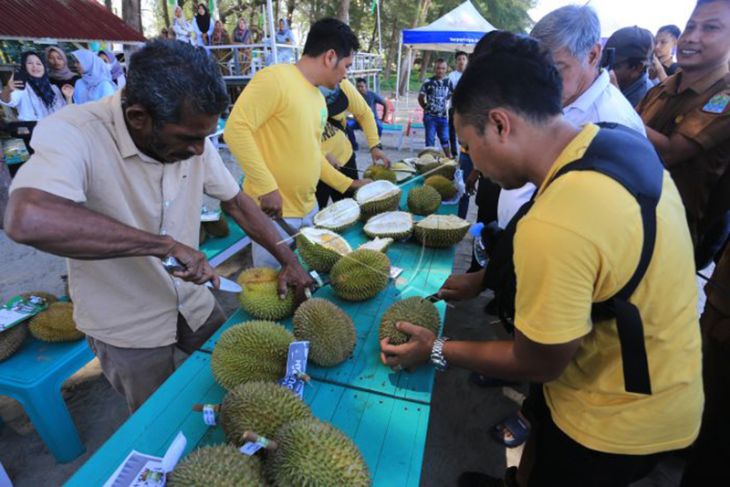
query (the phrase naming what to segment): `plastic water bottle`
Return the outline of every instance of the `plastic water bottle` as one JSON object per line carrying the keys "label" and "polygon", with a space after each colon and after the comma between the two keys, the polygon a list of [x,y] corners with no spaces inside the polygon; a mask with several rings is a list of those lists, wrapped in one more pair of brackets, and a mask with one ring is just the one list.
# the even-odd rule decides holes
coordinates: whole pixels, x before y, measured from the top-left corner
{"label": "plastic water bottle", "polygon": [[473,238],[473,254],[476,261],[481,267],[485,267],[488,261],[488,257],[482,237],[482,232],[485,226],[484,223],[478,222],[471,226],[469,231]]}

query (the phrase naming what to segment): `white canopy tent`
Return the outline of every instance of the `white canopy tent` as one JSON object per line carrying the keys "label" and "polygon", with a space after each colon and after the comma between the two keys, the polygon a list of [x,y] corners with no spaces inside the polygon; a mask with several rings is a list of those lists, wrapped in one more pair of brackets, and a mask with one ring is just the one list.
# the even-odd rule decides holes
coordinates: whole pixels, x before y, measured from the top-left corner
{"label": "white canopy tent", "polygon": [[[402,30],[398,53],[398,63],[396,87],[396,99],[398,95],[398,88],[400,84],[402,54],[403,46],[413,49],[454,52],[459,51],[471,52],[476,44],[483,35],[495,29],[477,10],[471,2],[468,0],[463,3],[429,25],[412,29]],[[410,54],[408,60],[408,69],[407,78],[410,79],[411,61]]]}

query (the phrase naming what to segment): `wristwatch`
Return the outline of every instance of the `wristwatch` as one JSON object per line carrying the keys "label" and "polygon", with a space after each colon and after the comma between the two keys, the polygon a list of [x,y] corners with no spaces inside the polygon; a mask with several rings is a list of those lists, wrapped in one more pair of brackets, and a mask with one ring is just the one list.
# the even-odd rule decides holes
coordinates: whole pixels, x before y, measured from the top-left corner
{"label": "wristwatch", "polygon": [[379,143],[373,146],[368,150],[372,151],[374,149],[378,149],[383,150],[383,146],[382,143]]}
{"label": "wristwatch", "polygon": [[432,363],[437,371],[443,371],[448,368],[448,364],[443,354],[443,349],[444,343],[450,338],[446,337],[440,337],[435,340],[431,351],[430,358],[431,363]]}

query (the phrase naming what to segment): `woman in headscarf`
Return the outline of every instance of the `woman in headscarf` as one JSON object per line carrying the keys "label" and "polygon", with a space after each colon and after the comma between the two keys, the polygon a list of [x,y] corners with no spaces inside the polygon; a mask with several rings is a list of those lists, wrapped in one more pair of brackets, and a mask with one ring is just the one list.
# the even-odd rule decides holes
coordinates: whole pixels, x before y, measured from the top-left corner
{"label": "woman in headscarf", "polygon": [[45,53],[48,69],[48,77],[51,83],[61,89],[66,85],[74,86],[79,77],[78,75],[69,69],[67,56],[63,50],[56,46],[51,46],[45,49]]}
{"label": "woman in headscarf", "polygon": [[194,32],[191,24],[185,17],[182,7],[178,5],[175,9],[174,17],[172,27],[175,39],[182,42],[193,44]]}
{"label": "woman in headscarf", "polygon": [[80,104],[88,102],[96,101],[104,97],[111,95],[116,91],[116,87],[112,81],[110,68],[97,56],[92,51],[85,49],[80,49],[71,53],[76,60],[76,67],[81,76],[75,85],[74,102]]}
{"label": "woman in headscarf", "polygon": [[65,85],[64,95],[59,88],[50,82],[45,66],[40,55],[33,51],[28,51],[21,54],[21,63],[17,78],[15,74],[10,78],[8,83],[0,93],[0,104],[17,109],[18,120],[22,122],[38,121],[55,112],[70,102],[75,88],[69,84]]}
{"label": "woman in headscarf", "polygon": [[[243,44],[252,44],[252,35],[246,24],[245,20],[243,18],[239,18],[236,28],[233,31],[233,42]],[[238,49],[239,57],[240,74],[244,75],[250,70],[252,50],[251,48]]]}
{"label": "woman in headscarf", "polygon": [[211,20],[210,14],[205,4],[201,3],[198,6],[194,21],[193,22],[193,26],[197,39],[197,46],[203,46],[210,45],[211,38],[214,28],[214,24]]}
{"label": "woman in headscarf", "polygon": [[[229,35],[225,30],[221,21],[217,19],[214,24],[214,29],[211,38],[211,46],[218,46],[227,45],[231,44]],[[213,56],[217,59],[223,75],[230,75],[229,62],[231,59],[231,49],[219,49],[211,49]]]}
{"label": "woman in headscarf", "polygon": [[101,50],[98,54],[101,59],[109,66],[112,80],[116,85],[117,89],[120,89],[124,87],[126,83],[126,79],[123,68],[112,51],[108,50]]}
{"label": "woman in headscarf", "polygon": [[[294,36],[286,20],[282,18],[283,19],[279,19],[279,25],[275,35],[276,44],[294,44]],[[277,48],[278,60],[279,63],[288,63],[292,61],[292,48],[279,47]]]}

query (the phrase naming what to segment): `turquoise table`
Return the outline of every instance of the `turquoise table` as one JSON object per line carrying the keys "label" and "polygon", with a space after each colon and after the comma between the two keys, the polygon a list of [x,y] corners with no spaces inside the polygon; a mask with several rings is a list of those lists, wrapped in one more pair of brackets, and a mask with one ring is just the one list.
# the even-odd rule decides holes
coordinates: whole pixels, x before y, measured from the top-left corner
{"label": "turquoise table", "polygon": [[[417,486],[419,482],[428,425],[434,371],[426,366],[412,373],[394,373],[379,362],[379,346],[377,338],[380,316],[391,303],[408,296],[427,296],[437,291],[452,269],[454,250],[425,249],[413,242],[395,244],[387,251],[392,264],[405,269],[400,277],[373,299],[358,303],[345,302],[336,297],[328,286],[316,291],[315,296],[330,299],[340,305],[353,317],[357,331],[357,343],[352,357],[339,366],[326,369],[312,365],[307,369],[314,380],[305,389],[305,400],[318,418],[331,422],[352,438],[362,452],[371,472],[375,486]],[[216,403],[222,400],[225,391],[215,383],[210,370],[210,355],[222,332],[235,324],[252,319],[240,308],[201,349],[190,357],[65,485],[72,486],[102,485],[133,449],[148,454],[161,456],[180,430],[188,437],[187,453],[198,446],[224,442],[220,427],[206,427],[200,413],[191,411],[195,403]],[[361,223],[342,233],[354,248],[365,240]],[[442,206],[440,213],[452,214],[456,212],[456,206]],[[419,178],[405,186],[421,184]],[[438,306],[443,318],[444,306],[441,302]],[[291,328],[291,320],[282,323]]]}
{"label": "turquoise table", "polygon": [[224,215],[229,227],[229,236],[217,238],[210,237],[200,246],[200,250],[206,257],[213,268],[218,266],[233,255],[241,250],[251,242],[250,239],[236,222],[228,215]]}

